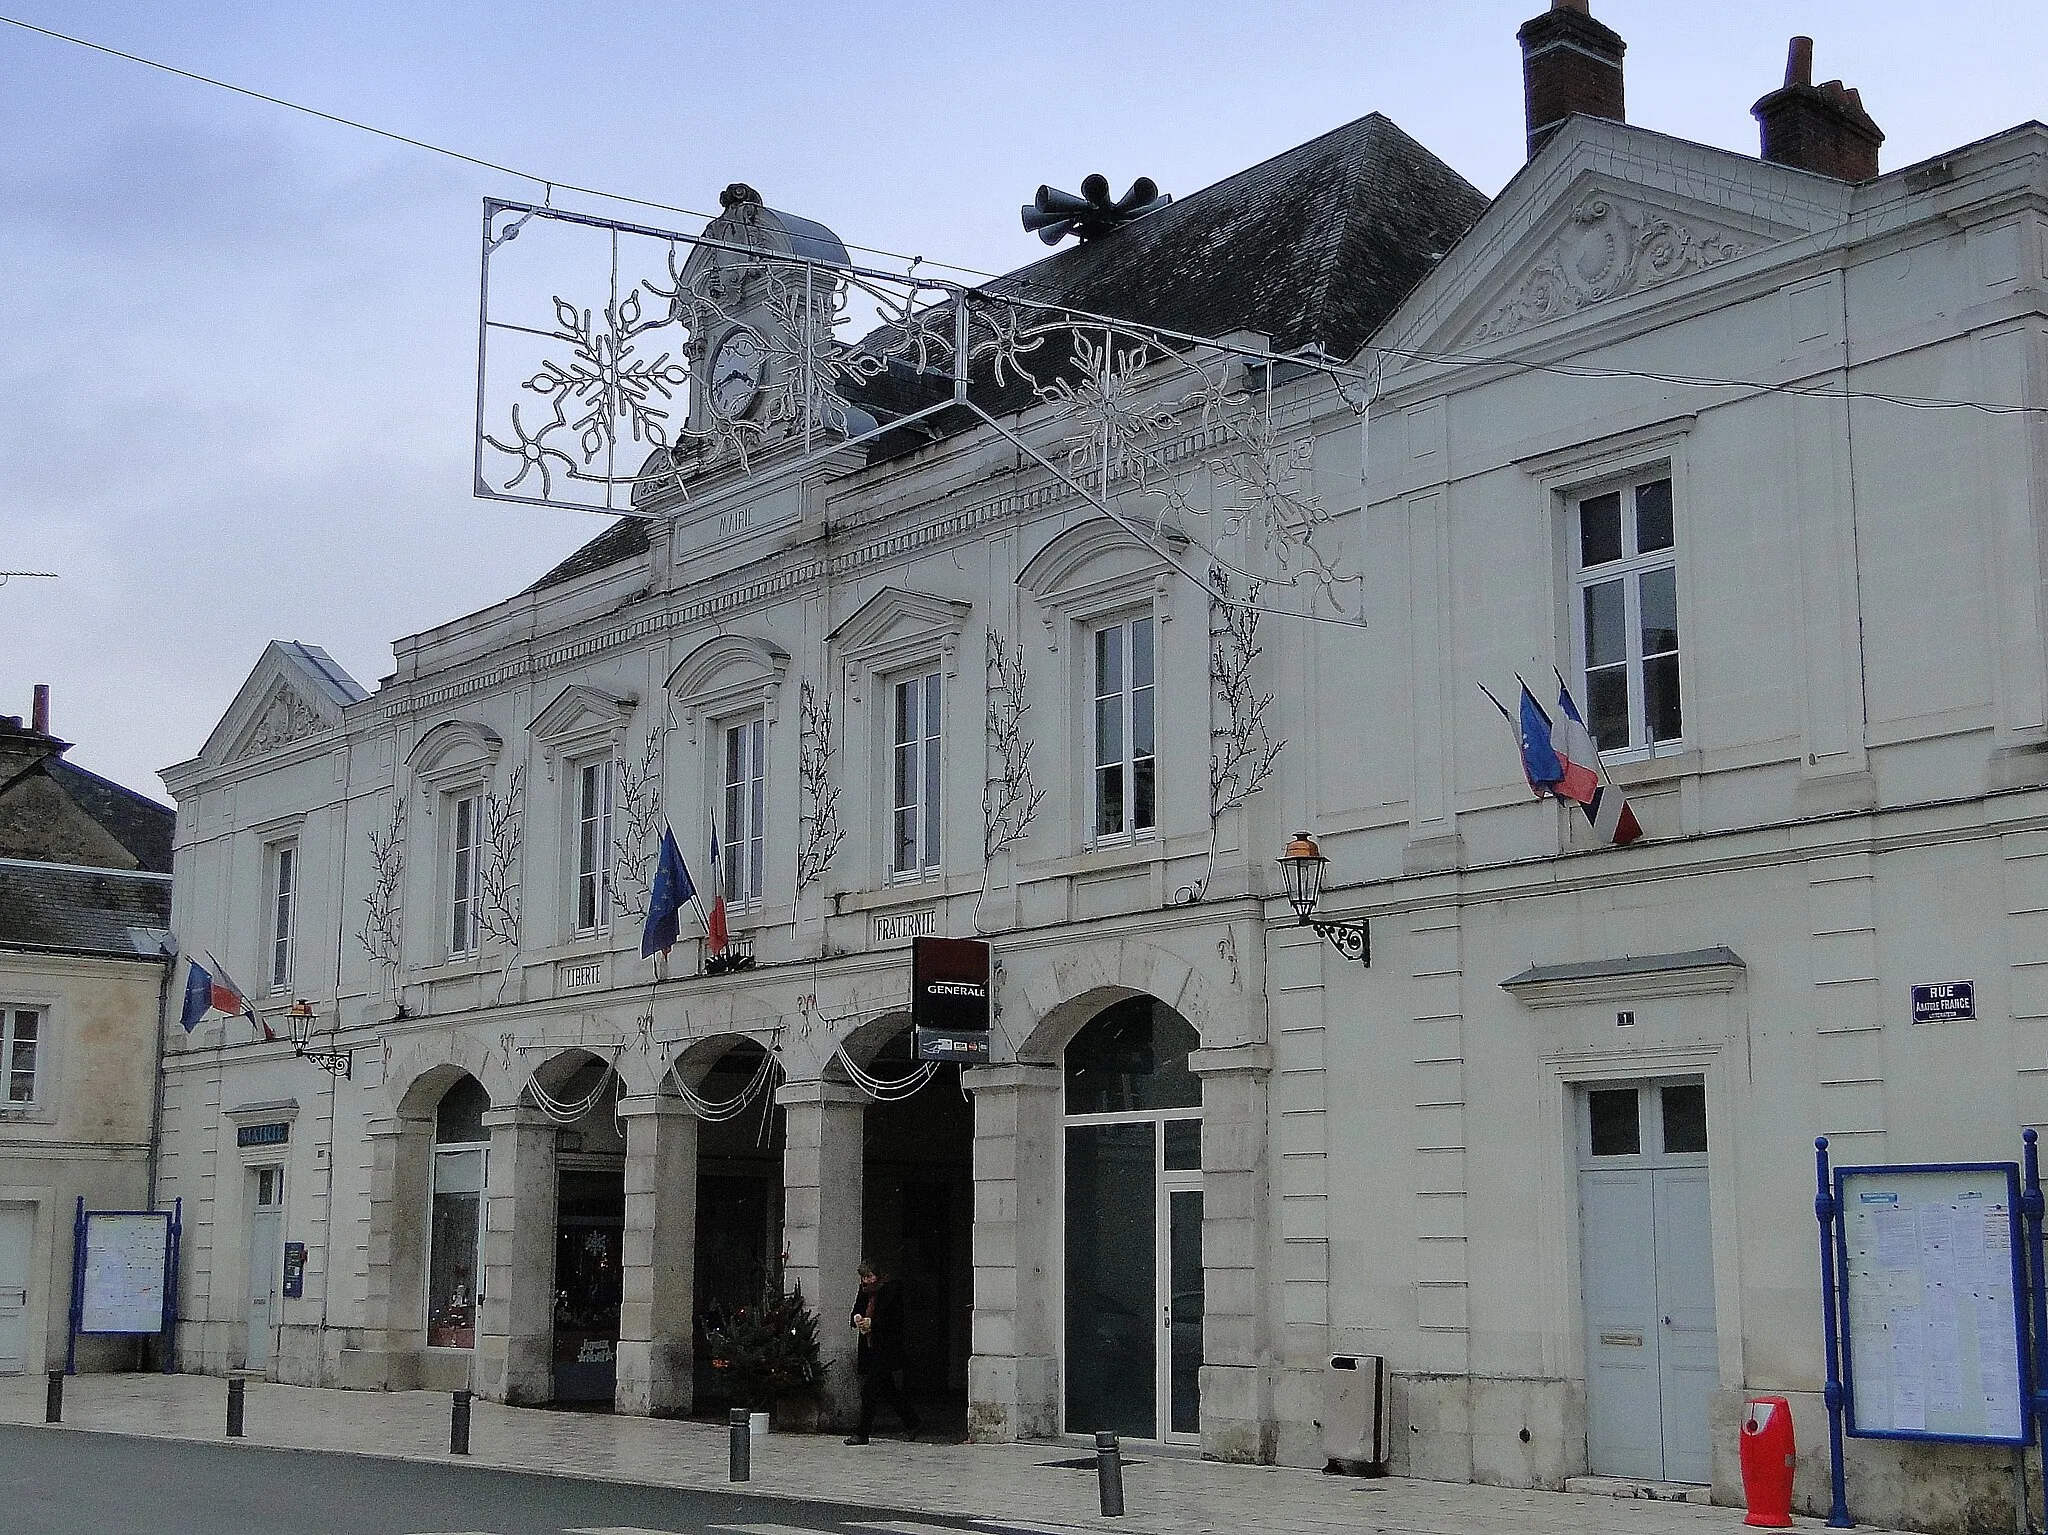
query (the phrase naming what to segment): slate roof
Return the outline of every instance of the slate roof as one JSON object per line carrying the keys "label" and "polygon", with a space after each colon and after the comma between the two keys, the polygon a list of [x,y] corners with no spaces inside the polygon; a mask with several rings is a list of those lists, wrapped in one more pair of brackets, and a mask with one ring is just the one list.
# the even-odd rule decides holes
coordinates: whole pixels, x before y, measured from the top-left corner
{"label": "slate roof", "polygon": [[160,937],[170,929],[171,881],[167,875],[132,871],[90,869],[24,860],[0,859],[0,948],[135,959],[158,957]]}
{"label": "slate roof", "polygon": [[[1335,358],[1350,358],[1477,219],[1490,200],[1385,116],[1372,113],[1184,197],[1108,235],[1067,248],[988,283],[981,290],[1204,336],[1251,330],[1266,335],[1277,353],[1314,347]],[[896,367],[847,395],[885,421],[945,398],[951,385]],[[646,550],[645,526],[630,518],[601,533],[529,588],[535,591],[617,563]],[[883,460],[974,424],[972,412],[948,410],[921,423],[921,430],[883,434],[870,457]],[[975,403],[993,415],[1010,414],[1034,402],[1028,385],[985,378],[969,384]],[[1059,370],[1048,348],[1034,355],[1033,368],[1044,377]]]}
{"label": "slate roof", "polygon": [[1374,112],[1195,192],[1104,237],[1069,247],[985,285],[986,292],[1057,303],[1150,325],[1212,337],[1248,329],[1266,334],[1278,353],[1315,345],[1334,357],[1349,358],[1482,212],[1490,200],[1382,114]]}
{"label": "slate roof", "polygon": [[140,869],[165,874],[171,873],[175,810],[54,756],[41,764],[41,770],[60,787],[76,805],[95,820],[136,859]]}
{"label": "slate roof", "polygon": [[289,653],[305,665],[338,703],[344,706],[364,701],[370,695],[320,647],[295,640],[275,642],[279,648]]}
{"label": "slate roof", "polygon": [[533,583],[526,591],[536,592],[644,554],[649,546],[645,518],[625,517],[592,539]]}

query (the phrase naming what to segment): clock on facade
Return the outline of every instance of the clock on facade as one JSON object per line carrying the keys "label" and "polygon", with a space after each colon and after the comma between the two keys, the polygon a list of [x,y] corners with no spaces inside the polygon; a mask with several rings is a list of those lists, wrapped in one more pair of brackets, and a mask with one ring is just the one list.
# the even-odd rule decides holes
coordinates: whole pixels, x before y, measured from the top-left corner
{"label": "clock on facade", "polygon": [[729,420],[739,418],[750,409],[759,393],[766,370],[766,349],[758,334],[744,326],[736,326],[721,339],[712,353],[710,369],[709,403],[716,415]]}

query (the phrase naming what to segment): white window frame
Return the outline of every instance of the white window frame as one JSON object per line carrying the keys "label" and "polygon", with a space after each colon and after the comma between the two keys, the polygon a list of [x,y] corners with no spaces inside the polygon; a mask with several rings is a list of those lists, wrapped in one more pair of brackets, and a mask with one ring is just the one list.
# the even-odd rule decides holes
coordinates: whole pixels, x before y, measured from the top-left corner
{"label": "white window frame", "polygon": [[[759,910],[764,905],[767,804],[766,760],[768,721],[764,710],[721,720],[716,737],[718,753],[716,782],[719,786],[717,821],[720,840],[722,888],[729,913]],[[742,765],[739,779],[734,779],[734,738],[745,733],[753,742],[751,770]],[[744,790],[735,801],[734,789]]]}
{"label": "white window frame", "polygon": [[[1684,606],[1681,588],[1681,480],[1672,461],[1654,460],[1637,464],[1625,472],[1571,488],[1565,495],[1564,533],[1569,574],[1569,610],[1574,693],[1591,729],[1595,718],[1586,618],[1586,595],[1593,588],[1619,580],[1623,595],[1623,657],[1619,665],[1626,680],[1627,742],[1601,750],[1603,760],[1616,763],[1679,755],[1687,749],[1684,622],[1677,623],[1678,642],[1675,649],[1647,657],[1643,646],[1642,589],[1644,577],[1669,570],[1674,611]],[[1608,494],[1619,496],[1622,543],[1620,557],[1588,567],[1583,563],[1582,515],[1585,504]],[[1653,741],[1647,714],[1646,661],[1672,656],[1680,718],[1679,734]],[[1660,482],[1670,486],[1672,539],[1666,547],[1646,552],[1637,547],[1636,497],[1642,487]]]}
{"label": "white window frame", "polygon": [[[47,1067],[50,1056],[50,1025],[51,1009],[48,1005],[11,1000],[0,1003],[0,1108],[15,1113],[34,1113],[42,1108]],[[25,1016],[35,1020],[28,1068],[28,1097],[18,1098],[14,1095],[17,1075],[16,1056],[19,1022]]]}
{"label": "white window frame", "polygon": [[[884,781],[887,786],[887,874],[892,882],[912,882],[941,872],[943,796],[944,666],[936,662],[891,680],[888,690],[889,720]],[[905,695],[915,694],[905,739]],[[900,825],[906,814],[909,819],[908,857]]]}
{"label": "white window frame", "polygon": [[290,994],[296,956],[295,933],[299,901],[299,850],[297,840],[284,840],[268,844],[266,863],[268,871],[269,919],[268,990],[271,995]]}
{"label": "white window frame", "polygon": [[[1159,618],[1150,606],[1104,616],[1088,623],[1082,664],[1086,702],[1085,738],[1089,843],[1099,846],[1126,844],[1158,836],[1160,804],[1159,733]],[[1116,692],[1101,692],[1098,657],[1105,634],[1119,632],[1122,656]],[[1103,830],[1104,772],[1112,767],[1120,770],[1120,826]],[[1103,703],[1115,699],[1121,748],[1117,760],[1105,759],[1102,738]],[[1143,685],[1135,682],[1133,638],[1138,624],[1146,625],[1150,662],[1149,678]],[[1139,763],[1149,763],[1151,776],[1151,820],[1144,826],[1137,825]],[[1150,753],[1140,756],[1135,750],[1140,691],[1148,694]]]}
{"label": "white window frame", "polygon": [[[573,932],[579,937],[604,933],[610,929],[612,901],[612,860],[616,783],[615,759],[608,754],[572,763],[574,775],[572,833],[574,853],[570,895]],[[592,805],[594,780],[597,787],[597,805]]]}
{"label": "white window frame", "polygon": [[[439,908],[445,918],[443,930],[450,959],[467,958],[479,952],[481,935],[476,916],[480,896],[485,792],[481,783],[445,793],[443,804],[448,837],[443,892],[447,903]],[[469,807],[469,840],[465,847],[462,835],[463,809]]]}

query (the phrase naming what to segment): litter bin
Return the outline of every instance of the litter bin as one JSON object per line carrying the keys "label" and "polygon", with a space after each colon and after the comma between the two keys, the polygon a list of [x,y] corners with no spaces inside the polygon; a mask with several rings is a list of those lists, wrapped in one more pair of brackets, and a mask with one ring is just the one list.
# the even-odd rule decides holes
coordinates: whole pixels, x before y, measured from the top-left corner
{"label": "litter bin", "polygon": [[1740,1467],[1748,1511],[1744,1521],[1745,1525],[1768,1528],[1792,1528],[1790,1509],[1795,1463],[1795,1445],[1790,1405],[1784,1397],[1763,1397],[1748,1399],[1740,1440]]}
{"label": "litter bin", "polygon": [[1382,1356],[1338,1355],[1329,1357],[1322,1419],[1324,1447],[1329,1469],[1383,1475],[1390,1457],[1386,1362]]}

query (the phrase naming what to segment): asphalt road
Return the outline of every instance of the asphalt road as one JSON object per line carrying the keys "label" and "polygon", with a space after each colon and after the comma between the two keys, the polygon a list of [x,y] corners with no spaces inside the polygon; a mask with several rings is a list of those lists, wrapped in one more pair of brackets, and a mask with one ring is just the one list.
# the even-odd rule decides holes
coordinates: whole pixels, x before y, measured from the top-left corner
{"label": "asphalt road", "polygon": [[577,1535],[728,1535],[754,1526],[755,1535],[813,1533],[820,1535],[936,1535],[954,1529],[996,1535],[1001,1523],[958,1524],[921,1515],[733,1493],[687,1491],[318,1452],[158,1440],[110,1434],[0,1425],[0,1535]]}

